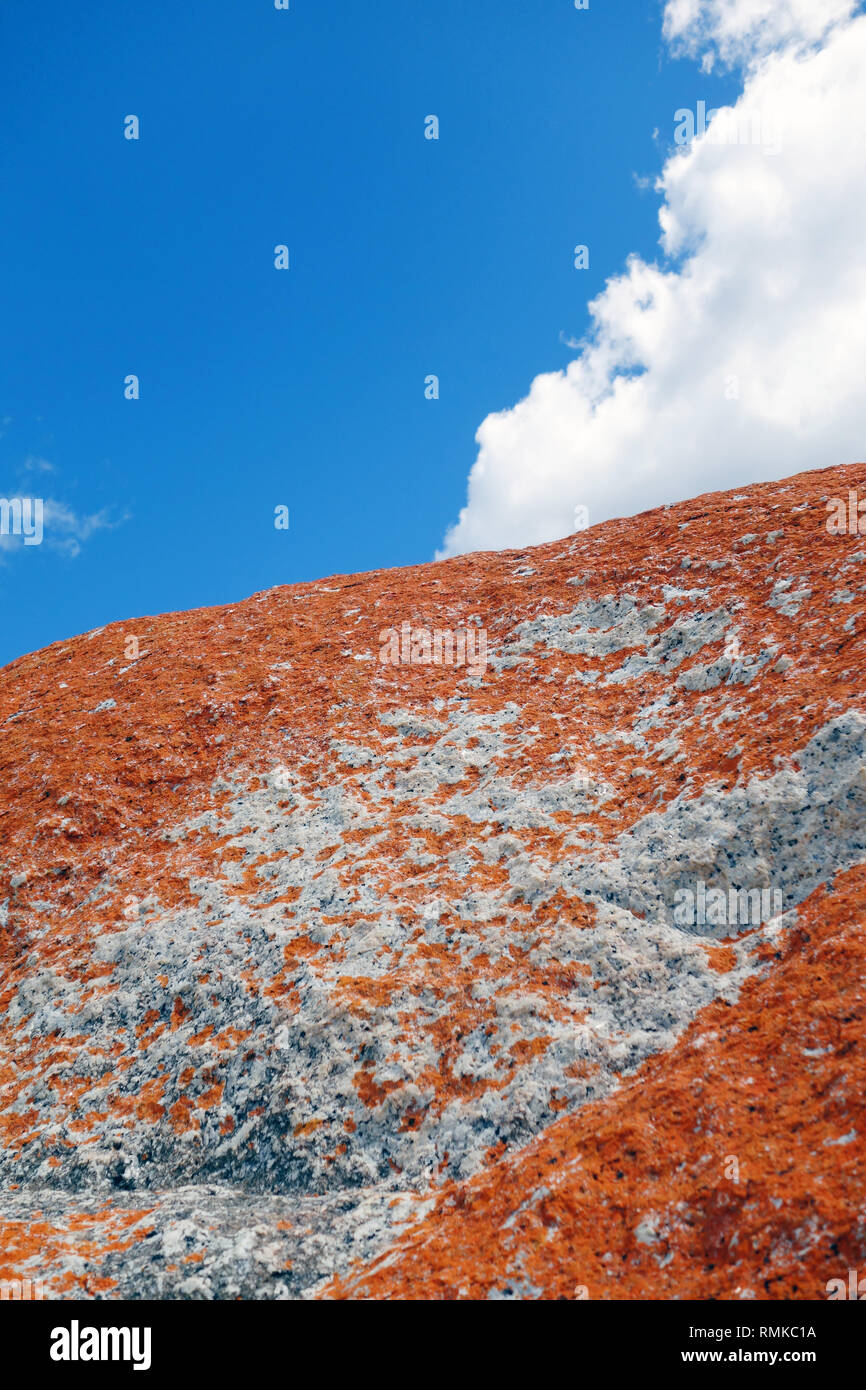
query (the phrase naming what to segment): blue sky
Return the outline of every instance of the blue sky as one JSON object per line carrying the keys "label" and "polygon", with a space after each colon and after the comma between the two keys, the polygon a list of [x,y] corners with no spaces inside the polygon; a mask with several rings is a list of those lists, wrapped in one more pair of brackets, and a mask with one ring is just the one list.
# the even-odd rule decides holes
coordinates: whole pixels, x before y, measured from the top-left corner
{"label": "blue sky", "polygon": [[[669,150],[677,107],[731,99],[737,84],[671,58],[661,43],[661,7],[632,0],[591,0],[588,12],[565,0],[331,0],[294,0],[286,13],[267,0],[64,4],[6,0],[0,20],[0,166],[5,212],[1,225],[0,496],[42,496],[56,505],[42,545],[0,548],[0,662],[113,620],[234,601],[280,583],[429,560],[464,503],[481,420],[524,396],[534,375],[566,366],[589,323],[586,305],[632,252],[657,257],[659,195],[634,181],[658,173]],[[572,247],[590,246],[590,270],[574,270]],[[291,269],[274,269],[274,246],[289,245]],[[140,140],[124,140],[124,117],[140,117]],[[141,399],[124,399],[124,378],[139,375]],[[440,141],[423,138],[428,114],[440,117]],[[290,508],[290,530],[274,529],[274,507]],[[440,377],[440,400],[425,400],[425,377]]]}

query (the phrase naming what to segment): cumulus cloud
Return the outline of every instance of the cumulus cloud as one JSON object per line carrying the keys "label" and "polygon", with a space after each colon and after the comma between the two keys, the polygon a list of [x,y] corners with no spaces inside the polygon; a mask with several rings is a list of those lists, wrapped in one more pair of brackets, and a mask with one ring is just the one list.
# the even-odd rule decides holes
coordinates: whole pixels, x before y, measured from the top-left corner
{"label": "cumulus cloud", "polygon": [[440,555],[542,542],[573,531],[575,507],[587,507],[591,524],[693,495],[865,457],[866,253],[862,231],[866,206],[861,154],[866,136],[866,18],[852,0],[669,0],[663,21],[666,41],[709,66],[717,59],[742,66],[742,92],[735,105],[720,112],[686,146],[673,146],[656,185],[662,197],[659,262],[651,264],[633,256],[590,305],[592,329],[568,369],[535,377],[527,396],[511,409],[488,416],[477,433],[479,452],[469,478],[467,504],[446,537]]}
{"label": "cumulus cloud", "polygon": [[727,63],[752,64],[764,54],[786,44],[814,44],[823,39],[832,28],[850,17],[858,7],[858,0],[668,0],[664,13],[663,34],[675,53],[701,57],[706,69],[718,58]]}

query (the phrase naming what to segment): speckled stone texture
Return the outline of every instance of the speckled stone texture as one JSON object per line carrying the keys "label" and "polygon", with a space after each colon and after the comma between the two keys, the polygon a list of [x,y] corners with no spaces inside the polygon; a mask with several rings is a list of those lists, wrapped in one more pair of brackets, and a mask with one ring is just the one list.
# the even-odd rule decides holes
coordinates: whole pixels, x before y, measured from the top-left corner
{"label": "speckled stone texture", "polygon": [[[866,863],[866,698],[863,687],[866,536],[827,532],[828,499],[866,494],[866,465],[854,464],[667,507],[536,548],[277,589],[231,607],[120,623],[21,659],[3,671],[0,710],[0,1280],[43,1280],[48,1298],[815,1298],[852,1267],[866,1273],[862,929]],[[380,633],[413,628],[487,631],[488,668],[380,662]]]}

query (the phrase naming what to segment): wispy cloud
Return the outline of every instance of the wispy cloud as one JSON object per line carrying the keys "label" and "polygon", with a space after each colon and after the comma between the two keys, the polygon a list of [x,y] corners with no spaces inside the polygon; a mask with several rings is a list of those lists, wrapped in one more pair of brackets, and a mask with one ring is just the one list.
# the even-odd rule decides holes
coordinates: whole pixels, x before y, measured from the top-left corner
{"label": "wispy cloud", "polygon": [[130,512],[111,505],[91,513],[77,511],[71,505],[55,497],[43,497],[40,483],[58,471],[51,462],[37,455],[29,455],[18,469],[12,485],[5,489],[0,488],[0,556],[41,546],[71,559],[79,555],[84,544],[100,531],[114,530],[129,519]]}
{"label": "wispy cloud", "polygon": [[45,543],[52,549],[59,551],[73,559],[80,553],[82,545],[98,531],[115,529],[129,519],[129,512],[118,513],[112,508],[103,508],[97,513],[80,515],[63,503],[53,499],[46,499],[44,506],[45,530]]}

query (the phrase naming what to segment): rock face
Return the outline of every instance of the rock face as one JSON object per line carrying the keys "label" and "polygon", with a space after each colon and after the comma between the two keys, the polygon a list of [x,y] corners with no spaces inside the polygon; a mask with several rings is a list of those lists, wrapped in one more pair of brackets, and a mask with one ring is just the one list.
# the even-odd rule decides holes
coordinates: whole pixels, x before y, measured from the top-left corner
{"label": "rock face", "polygon": [[[536,548],[277,589],[233,606],[118,624],[18,660],[3,672],[0,702],[0,1280],[43,1280],[46,1297],[814,1298],[866,1261],[862,931],[866,864],[866,537],[856,533],[866,465],[855,464],[661,509]],[[835,498],[853,522],[833,526]]]}

